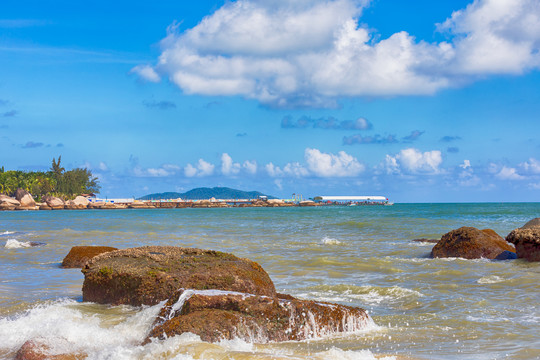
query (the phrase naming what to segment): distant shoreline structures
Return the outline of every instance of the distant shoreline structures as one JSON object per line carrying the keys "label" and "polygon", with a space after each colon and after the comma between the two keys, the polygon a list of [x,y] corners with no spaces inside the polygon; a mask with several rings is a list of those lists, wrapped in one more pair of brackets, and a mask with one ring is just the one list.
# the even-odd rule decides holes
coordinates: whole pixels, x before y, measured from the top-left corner
{"label": "distant shoreline structures", "polygon": [[[26,202],[0,194],[0,210],[73,210],[96,209],[126,209],[185,208],[218,208],[241,207],[302,207],[335,206],[378,205],[393,205],[386,197],[378,196],[318,196],[312,200],[286,199],[271,199],[263,195],[252,198],[217,199],[213,197],[209,199],[191,200],[178,198],[174,199],[142,200],[131,198],[101,198],[86,196],[78,196],[74,199],[65,202],[61,199],[53,197],[47,197],[43,203],[35,202],[31,199]],[[31,198],[30,194],[26,193],[25,196]]]}

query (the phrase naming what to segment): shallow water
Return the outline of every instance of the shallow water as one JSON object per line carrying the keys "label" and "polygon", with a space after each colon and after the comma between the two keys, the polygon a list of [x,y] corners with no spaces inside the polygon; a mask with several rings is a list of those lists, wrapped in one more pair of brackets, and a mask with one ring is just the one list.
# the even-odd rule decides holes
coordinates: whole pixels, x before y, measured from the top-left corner
{"label": "shallow water", "polygon": [[[85,352],[92,359],[390,359],[540,359],[540,264],[521,261],[500,261],[427,258],[433,244],[413,242],[417,238],[436,238],[453,229],[463,226],[493,229],[503,237],[532,218],[540,216],[540,203],[526,204],[397,204],[391,207],[259,208],[0,212],[0,358],[12,358],[24,341],[39,337],[59,351]],[[59,263],[74,245],[104,245],[124,248],[151,244],[204,248],[228,252],[257,261],[270,275],[279,291],[299,297],[362,307],[368,310],[377,325],[360,332],[310,341],[255,345],[240,341],[225,341],[218,344],[205,343],[189,333],[140,347],[158,308],[111,307],[81,302],[82,273],[76,269],[59,269]],[[40,247],[20,246],[31,242],[46,243]]]}

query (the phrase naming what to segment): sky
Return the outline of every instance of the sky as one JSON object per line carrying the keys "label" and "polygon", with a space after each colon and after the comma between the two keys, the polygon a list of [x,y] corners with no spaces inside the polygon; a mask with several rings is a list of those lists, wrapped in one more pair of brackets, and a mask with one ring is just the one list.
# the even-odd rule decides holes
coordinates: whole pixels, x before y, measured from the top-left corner
{"label": "sky", "polygon": [[322,195],[383,195],[396,202],[485,202],[540,201],[540,2],[536,0],[448,0],[436,1],[360,0],[114,1],[75,2],[71,1],[6,0],[0,12],[0,165],[7,170],[48,170],[53,158],[61,157],[64,168],[86,167],[100,179],[102,197],[136,197],[164,191],[182,192],[198,187],[224,186],[289,198],[294,192],[307,198]]}

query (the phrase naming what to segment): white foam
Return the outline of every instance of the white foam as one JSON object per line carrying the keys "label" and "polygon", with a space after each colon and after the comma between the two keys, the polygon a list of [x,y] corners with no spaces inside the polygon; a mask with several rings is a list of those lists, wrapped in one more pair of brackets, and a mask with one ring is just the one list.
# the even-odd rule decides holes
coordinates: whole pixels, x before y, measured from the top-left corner
{"label": "white foam", "polygon": [[31,242],[25,242],[19,241],[15,239],[8,239],[5,244],[4,247],[8,249],[24,248],[31,247]]}
{"label": "white foam", "polygon": [[345,360],[396,360],[396,357],[393,356],[377,357],[369,350],[360,350],[356,351],[348,350],[344,350],[334,347],[326,351],[314,354],[314,359],[327,360],[338,360],[336,359]]}
{"label": "white foam", "polygon": [[338,245],[342,242],[336,239],[325,236],[321,241],[322,244],[327,245]]}
{"label": "white foam", "polygon": [[9,234],[13,234],[16,232],[7,231],[3,231],[5,232],[0,233],[0,236],[11,235]]}
{"label": "white foam", "polygon": [[479,279],[477,281],[478,284],[492,284],[499,283],[505,281],[505,279],[495,275],[489,275],[491,276],[486,276]]}
{"label": "white foam", "polygon": [[17,351],[24,342],[34,339],[40,339],[40,342],[50,347],[52,353],[79,352],[90,354],[116,352],[123,348],[130,349],[143,341],[160,309],[161,305],[145,308],[132,314],[127,312],[124,320],[112,326],[105,324],[97,314],[89,314],[83,311],[80,304],[72,300],[61,300],[56,302],[39,305],[13,318],[0,318],[0,348],[6,348],[12,351]]}

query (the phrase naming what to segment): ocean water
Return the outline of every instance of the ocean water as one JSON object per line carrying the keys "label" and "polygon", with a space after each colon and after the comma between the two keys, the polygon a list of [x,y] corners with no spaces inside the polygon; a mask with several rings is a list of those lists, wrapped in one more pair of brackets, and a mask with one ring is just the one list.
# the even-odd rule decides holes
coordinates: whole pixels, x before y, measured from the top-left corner
{"label": "ocean water", "polygon": [[[463,226],[492,229],[504,237],[513,229],[540,215],[540,203],[493,204],[399,204],[389,207],[379,206],[292,208],[175,209],[0,212],[0,359],[11,359],[26,340],[37,339],[49,345],[53,352],[86,353],[89,359],[355,359],[540,359],[540,263],[530,263],[519,260],[501,261],[427,258],[433,244],[411,241],[420,238],[434,239],[453,229]],[[104,245],[124,248],[147,245],[169,245],[219,250],[257,261],[269,273],[279,292],[302,298],[333,302],[367,309],[375,324],[361,331],[298,342],[254,344],[239,340],[206,343],[191,333],[141,345],[160,306],[138,308],[123,306],[114,307],[82,302],[82,274],[79,269],[59,269],[62,259],[74,245]]]}

